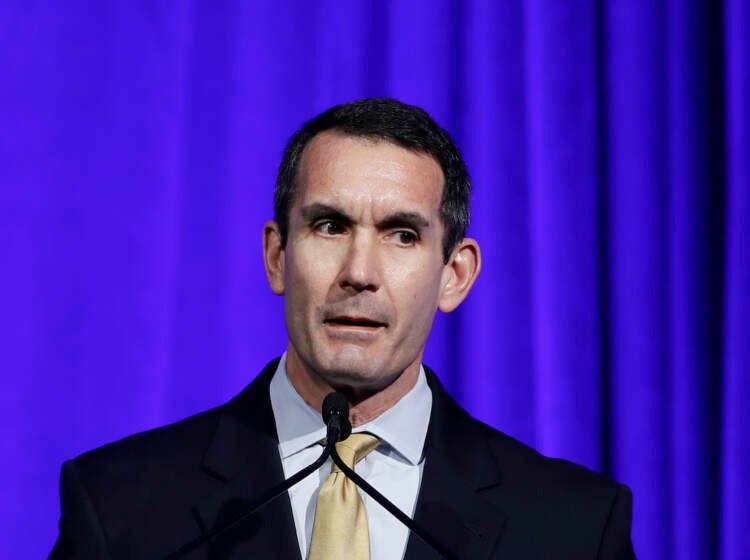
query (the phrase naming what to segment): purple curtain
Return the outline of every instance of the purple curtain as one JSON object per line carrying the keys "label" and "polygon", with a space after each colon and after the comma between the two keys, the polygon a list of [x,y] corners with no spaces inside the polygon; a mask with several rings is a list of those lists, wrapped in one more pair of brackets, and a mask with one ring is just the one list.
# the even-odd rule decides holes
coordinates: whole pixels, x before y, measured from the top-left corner
{"label": "purple curtain", "polygon": [[271,216],[274,176],[285,140],[303,121],[333,104],[365,96],[389,95],[424,107],[454,135],[468,162],[475,190],[471,231],[483,247],[484,269],[472,295],[458,311],[437,321],[425,357],[459,401],[477,417],[551,455],[562,456],[617,477],[635,492],[633,540],[640,559],[750,559],[750,318],[750,6],[746,0],[640,2],[591,0],[352,2],[203,1],[141,2],[4,2],[0,8],[0,216],[0,343],[3,386],[0,417],[4,508],[0,514],[0,557],[43,558],[56,538],[58,472],[62,461],[106,442],[192,414],[231,398],[286,346],[281,300],[267,289],[261,259],[261,225]]}

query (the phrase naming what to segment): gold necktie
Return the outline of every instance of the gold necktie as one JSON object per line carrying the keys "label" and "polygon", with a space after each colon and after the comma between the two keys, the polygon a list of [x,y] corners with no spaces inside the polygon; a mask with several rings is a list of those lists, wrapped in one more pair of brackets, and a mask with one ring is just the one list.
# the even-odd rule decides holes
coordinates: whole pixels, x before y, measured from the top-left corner
{"label": "gold necktie", "polygon": [[[336,464],[332,463],[331,473],[321,485],[318,495],[310,548],[309,560],[370,560],[370,542],[365,507],[354,483],[344,475]],[[381,440],[371,434],[360,433],[350,435],[347,439],[336,444],[336,450],[345,464],[351,468],[377,446]]]}

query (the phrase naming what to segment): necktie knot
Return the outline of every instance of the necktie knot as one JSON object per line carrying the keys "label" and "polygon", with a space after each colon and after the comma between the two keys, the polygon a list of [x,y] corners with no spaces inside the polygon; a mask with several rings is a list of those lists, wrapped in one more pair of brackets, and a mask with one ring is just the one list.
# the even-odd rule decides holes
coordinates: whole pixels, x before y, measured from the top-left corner
{"label": "necktie knot", "polygon": [[[377,447],[380,441],[376,436],[368,433],[351,434],[346,440],[341,441],[336,444],[336,450],[344,463],[351,468],[373,450]],[[332,473],[340,471],[339,467],[334,463],[332,463]]]}

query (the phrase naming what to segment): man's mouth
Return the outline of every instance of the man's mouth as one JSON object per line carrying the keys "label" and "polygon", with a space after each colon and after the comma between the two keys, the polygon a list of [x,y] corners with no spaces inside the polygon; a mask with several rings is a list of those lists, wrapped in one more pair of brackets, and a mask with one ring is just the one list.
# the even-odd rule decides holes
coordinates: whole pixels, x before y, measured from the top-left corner
{"label": "man's mouth", "polygon": [[324,324],[334,327],[370,329],[375,329],[388,326],[386,324],[373,319],[362,317],[356,317],[343,316],[339,317],[333,317],[325,320]]}

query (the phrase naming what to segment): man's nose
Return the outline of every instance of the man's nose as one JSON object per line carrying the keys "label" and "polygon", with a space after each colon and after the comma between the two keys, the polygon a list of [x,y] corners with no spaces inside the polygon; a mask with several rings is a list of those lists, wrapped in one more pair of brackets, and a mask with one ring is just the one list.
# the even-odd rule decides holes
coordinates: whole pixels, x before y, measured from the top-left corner
{"label": "man's nose", "polygon": [[365,291],[376,291],[380,285],[380,265],[376,238],[368,233],[361,232],[353,235],[342,267],[340,278],[340,286],[345,289],[352,289],[358,292]]}

